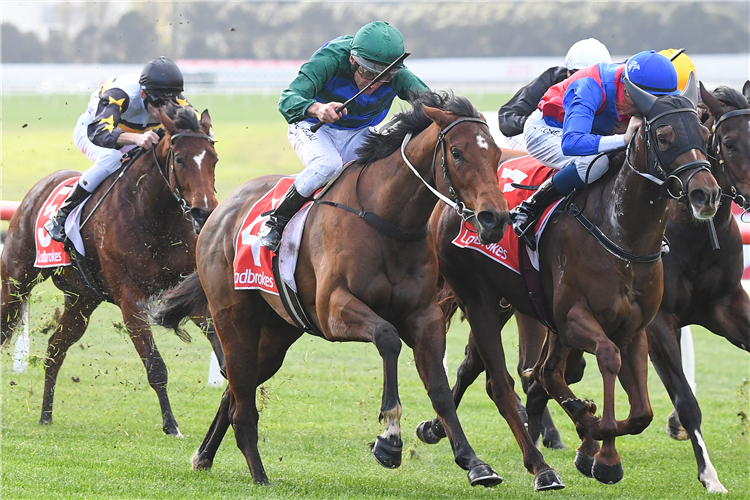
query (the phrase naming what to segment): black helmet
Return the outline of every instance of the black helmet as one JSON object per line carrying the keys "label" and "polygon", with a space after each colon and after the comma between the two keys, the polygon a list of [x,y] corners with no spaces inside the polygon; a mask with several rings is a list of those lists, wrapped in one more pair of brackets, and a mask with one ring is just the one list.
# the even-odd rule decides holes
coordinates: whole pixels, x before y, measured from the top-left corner
{"label": "black helmet", "polygon": [[164,98],[176,98],[183,90],[183,77],[181,71],[173,61],[163,56],[148,62],[143,68],[139,82],[143,87],[147,93]]}

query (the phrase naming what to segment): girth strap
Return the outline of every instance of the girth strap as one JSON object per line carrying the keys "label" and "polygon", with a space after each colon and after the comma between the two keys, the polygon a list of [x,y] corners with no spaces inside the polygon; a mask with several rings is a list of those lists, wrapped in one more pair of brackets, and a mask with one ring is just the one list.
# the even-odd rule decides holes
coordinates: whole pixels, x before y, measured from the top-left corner
{"label": "girth strap", "polygon": [[423,240],[429,234],[430,224],[428,223],[419,231],[414,233],[408,232],[396,226],[374,213],[363,210],[357,210],[348,206],[335,202],[315,199],[314,203],[326,205],[345,210],[354,214],[365,221],[369,225],[382,234],[400,242],[411,242]]}

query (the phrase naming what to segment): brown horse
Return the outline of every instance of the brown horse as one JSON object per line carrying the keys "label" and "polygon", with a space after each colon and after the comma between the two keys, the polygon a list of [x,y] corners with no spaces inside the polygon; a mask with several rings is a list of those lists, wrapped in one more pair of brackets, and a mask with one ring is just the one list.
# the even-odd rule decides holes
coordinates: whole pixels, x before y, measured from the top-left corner
{"label": "brown horse", "polygon": [[[665,235],[670,244],[670,252],[663,256],[665,287],[659,312],[646,329],[651,360],[675,406],[667,425],[667,433],[675,439],[692,441],[698,466],[698,477],[709,492],[726,492],[711,462],[700,429],[701,411],[683,371],[680,354],[680,327],[692,324],[698,324],[723,337],[742,349],[750,351],[750,299],[741,284],[743,269],[742,237],[731,211],[731,200],[746,211],[750,207],[750,80],[743,87],[744,94],[727,87],[719,87],[712,93],[701,87],[702,100],[711,113],[706,125],[713,128],[709,141],[709,157],[715,177],[729,203],[722,203],[714,217],[719,248],[713,248],[711,235],[704,225],[696,225],[685,206],[673,201]],[[516,314],[520,338],[519,371],[526,392],[530,380],[530,372],[539,357],[547,329],[540,323],[524,315]],[[458,373],[453,396],[459,400],[465,390],[485,368],[471,338]],[[545,404],[544,415],[529,414],[529,431],[534,441],[541,434],[544,445],[556,448],[564,447]],[[585,364],[583,358],[567,379],[569,384],[580,380]]]}
{"label": "brown horse", "polygon": [[35,221],[42,205],[59,182],[81,173],[68,170],[55,172],[38,182],[25,197],[11,220],[1,259],[2,271],[2,314],[0,325],[3,346],[8,342],[18,321],[21,307],[33,286],[51,276],[56,287],[63,291],[65,308],[59,323],[49,341],[45,363],[45,383],[40,424],[51,424],[56,378],[69,348],[83,336],[93,310],[104,300],[114,303],[121,309],[129,335],[145,367],[149,383],[157,394],[161,407],[164,433],[181,436],[171,409],[167,393],[167,369],[155,343],[141,305],[149,296],[175,285],[186,274],[194,271],[196,234],[217,204],[214,192],[214,169],[218,158],[210,136],[211,120],[207,110],[203,112],[199,121],[192,107],[178,110],[173,120],[161,112],[161,121],[166,132],[164,138],[150,151],[145,152],[127,168],[110,176],[112,189],[98,189],[86,203],[81,216],[83,223],[81,234],[85,249],[84,265],[90,272],[83,280],[73,267],[35,269]]}
{"label": "brown horse", "polygon": [[[437,302],[438,265],[434,246],[427,235],[429,218],[439,196],[475,222],[481,241],[498,242],[508,222],[507,203],[495,179],[500,153],[478,111],[464,97],[428,92],[412,101],[412,110],[397,114],[398,122],[385,135],[372,137],[358,152],[362,160],[348,167],[317,204],[311,209],[304,232],[295,277],[303,309],[328,341],[373,342],[383,360],[384,386],[380,414],[387,430],[377,438],[371,452],[382,466],[399,467],[402,447],[400,420],[402,410],[398,393],[397,362],[403,340],[413,350],[416,365],[434,408],[447,429],[457,465],[468,471],[470,484],[497,485],[502,479],[475,455],[464,434],[456,414],[442,360],[445,350],[445,324]],[[183,304],[205,293],[226,358],[229,386],[205,440],[192,460],[194,469],[208,469],[230,422],[255,483],[269,482],[257,448],[259,415],[256,406],[256,388],[280,368],[287,350],[304,332],[294,324],[278,296],[252,290],[234,290],[233,276],[234,242],[248,209],[277,183],[278,175],[249,181],[232,193],[210,217],[197,243],[198,273],[164,295],[155,315],[156,322],[173,328],[192,311]],[[326,203],[365,207],[393,229],[390,236],[371,226],[363,219]],[[419,235],[404,241],[392,233]]]}
{"label": "brown horse", "polygon": [[[582,442],[574,462],[581,473],[605,483],[617,483],[623,476],[622,462],[614,444],[617,435],[640,433],[653,419],[646,384],[647,362],[646,326],[658,311],[663,286],[660,253],[671,196],[688,203],[696,220],[711,219],[718,207],[720,191],[708,168],[703,147],[708,133],[694,112],[698,97],[694,78],[684,96],[655,98],[627,83],[629,92],[644,116],[641,132],[633,137],[626,152],[622,169],[611,169],[607,176],[567,201],[565,213],[553,214],[541,239],[539,263],[543,307],[556,332],[548,335],[543,354],[534,371],[535,385],[547,391],[573,419]],[[506,368],[500,329],[513,313],[513,307],[497,308],[503,298],[524,314],[538,317],[520,275],[476,252],[460,249],[451,243],[462,223],[445,210],[436,210],[433,220],[441,272],[471,325],[471,337],[487,371],[487,390],[519,441],[526,466],[540,454],[517,413],[513,381]],[[576,398],[566,383],[566,372],[577,366],[583,351],[595,354],[604,383],[604,407],[602,417],[595,417],[596,405]],[[627,420],[617,421],[614,412],[614,389],[617,376],[629,396],[631,411]],[[418,433],[431,441],[441,433],[436,420],[421,423]],[[594,239],[585,225],[567,214],[575,215],[581,212],[601,231]],[[674,158],[664,165],[663,156]],[[532,408],[540,416],[543,408]]]}

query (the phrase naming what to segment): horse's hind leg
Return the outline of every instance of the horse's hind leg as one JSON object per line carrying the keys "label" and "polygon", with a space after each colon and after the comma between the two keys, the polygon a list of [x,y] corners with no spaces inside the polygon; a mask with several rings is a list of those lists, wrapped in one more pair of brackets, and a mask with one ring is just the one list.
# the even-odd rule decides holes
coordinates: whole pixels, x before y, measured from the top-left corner
{"label": "horse's hind leg", "polygon": [[[262,331],[259,349],[258,376],[258,384],[262,384],[273,376],[280,368],[288,348],[300,337],[302,332],[288,324],[279,317],[274,317],[270,319],[275,323],[276,328],[265,327]],[[194,470],[207,470],[211,468],[216,453],[230,424],[229,419],[229,413],[231,392],[228,387],[222,397],[219,409],[201,445],[192,458],[192,465]],[[268,332],[273,329],[273,333]]]}
{"label": "horse's hind leg", "polygon": [[[473,336],[470,331],[469,339],[465,348],[465,356],[457,370],[456,381],[452,389],[453,399],[457,409],[466,390],[477,378],[484,370],[484,364],[476,347]],[[439,418],[435,417],[434,419],[421,422],[418,426],[416,432],[420,440],[428,444],[435,444],[447,435]]]}
{"label": "horse's hind leg", "polygon": [[677,319],[660,313],[647,328],[649,353],[653,365],[668,393],[673,403],[681,424],[691,441],[696,459],[699,479],[709,492],[715,492],[726,493],[726,489],[720,481],[716,470],[711,461],[700,429],[702,418],[701,410],[683,371],[677,330],[678,326]]}
{"label": "horse's hind leg", "polygon": [[59,324],[49,340],[45,362],[45,385],[44,389],[40,424],[50,424],[52,420],[53,402],[57,376],[66,356],[68,349],[83,336],[87,328],[90,316],[100,302],[84,294],[76,296],[65,293],[65,308]]}
{"label": "horse's hind leg", "polygon": [[[32,261],[21,261],[12,254],[10,247],[6,247],[2,253],[0,260],[0,278],[1,282],[0,291],[0,346],[4,345],[11,340],[13,332],[21,318],[21,310],[31,289],[38,283],[38,279],[43,282],[53,271],[34,268]],[[10,266],[6,261],[13,262]],[[33,259],[33,254],[29,259]]]}
{"label": "horse's hind leg", "polygon": [[166,434],[178,437],[182,437],[172,412],[167,392],[168,374],[164,361],[155,343],[151,329],[145,320],[146,316],[136,304],[145,302],[146,297],[134,296],[128,296],[120,299],[120,306],[124,321],[133,344],[137,351],[146,370],[148,382],[157,395],[160,404],[163,421],[162,429]]}

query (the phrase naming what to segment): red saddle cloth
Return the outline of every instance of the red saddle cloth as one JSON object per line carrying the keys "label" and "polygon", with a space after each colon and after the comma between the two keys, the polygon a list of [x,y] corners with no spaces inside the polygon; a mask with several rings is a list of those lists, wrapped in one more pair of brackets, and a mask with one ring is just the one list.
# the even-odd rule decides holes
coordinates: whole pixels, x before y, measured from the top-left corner
{"label": "red saddle cloth", "polygon": [[[533,194],[534,190],[516,188],[511,184],[538,186],[554,173],[553,169],[544,166],[530,156],[525,156],[504,162],[498,170],[499,184],[509,204],[509,208],[513,208]],[[509,226],[500,242],[487,245],[480,244],[476,239],[476,230],[471,224],[464,221],[458,234],[452,243],[461,248],[469,248],[484,254],[499,263],[520,274],[520,268],[518,251],[519,247],[518,237]],[[535,230],[538,239],[541,234],[552,210],[558,205],[559,201],[547,208],[537,222]]]}
{"label": "red saddle cloth", "polygon": [[251,208],[245,218],[237,237],[235,245],[235,257],[233,263],[235,289],[261,290],[278,295],[278,291],[272,267],[273,253],[261,245],[258,233],[260,229],[270,216],[262,214],[270,211],[278,206],[289,188],[294,181],[295,177],[284,177],[278,181],[274,188],[258,200]]}
{"label": "red saddle cloth", "polygon": [[52,240],[48,233],[44,227],[45,222],[49,220],[50,216],[56,213],[59,207],[72,190],[79,177],[77,176],[68,179],[56,186],[42,206],[36,219],[35,230],[36,256],[34,267],[40,268],[57,267],[71,265],[70,257],[64,249],[63,243]]}

